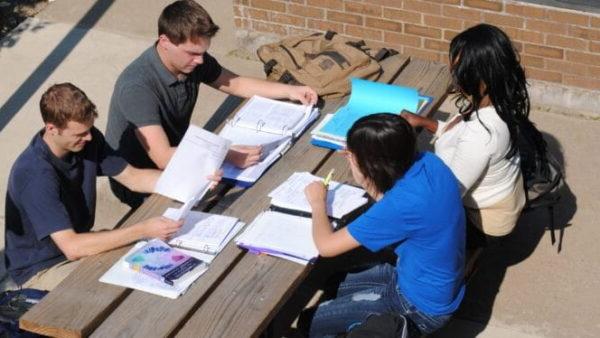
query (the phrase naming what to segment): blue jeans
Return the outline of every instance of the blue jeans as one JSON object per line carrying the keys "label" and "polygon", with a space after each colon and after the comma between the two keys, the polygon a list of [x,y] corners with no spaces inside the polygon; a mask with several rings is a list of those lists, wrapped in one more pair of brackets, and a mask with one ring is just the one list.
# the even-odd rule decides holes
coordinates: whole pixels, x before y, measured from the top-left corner
{"label": "blue jeans", "polygon": [[440,328],[450,319],[450,315],[435,316],[426,314],[420,311],[402,295],[397,285],[397,275],[394,267],[389,264],[380,264],[359,273],[348,274],[344,281],[340,284],[336,299],[321,303],[315,313],[310,326],[310,337],[327,337],[346,332],[366,320],[369,315],[394,312],[404,315],[417,326],[422,334],[428,334]]}

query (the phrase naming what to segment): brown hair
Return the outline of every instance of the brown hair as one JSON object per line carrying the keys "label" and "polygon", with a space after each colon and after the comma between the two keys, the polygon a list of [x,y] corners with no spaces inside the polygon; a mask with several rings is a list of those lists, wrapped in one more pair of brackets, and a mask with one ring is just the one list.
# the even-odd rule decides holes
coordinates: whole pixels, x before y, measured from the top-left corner
{"label": "brown hair", "polygon": [[164,8],[158,20],[158,32],[159,36],[165,34],[175,46],[188,40],[193,41],[201,37],[211,38],[216,34],[219,28],[212,20],[207,11],[200,5],[192,0],[181,0],[173,3]]}
{"label": "brown hair", "polygon": [[81,123],[87,123],[94,120],[98,116],[96,107],[82,90],[70,83],[62,83],[51,86],[42,96],[40,103],[40,109],[44,123],[51,123],[55,125],[59,128],[64,128],[70,120]]}

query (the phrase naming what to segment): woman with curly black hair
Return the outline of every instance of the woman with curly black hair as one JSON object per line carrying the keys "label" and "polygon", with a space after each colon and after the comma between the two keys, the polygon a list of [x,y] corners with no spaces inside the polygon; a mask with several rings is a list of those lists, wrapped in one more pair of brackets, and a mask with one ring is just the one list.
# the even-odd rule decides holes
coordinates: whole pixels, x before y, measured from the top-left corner
{"label": "woman with curly black hair", "polygon": [[545,154],[545,144],[540,134],[528,119],[530,105],[525,74],[519,62],[519,57],[508,36],[499,28],[486,24],[479,24],[460,33],[451,41],[449,57],[453,84],[458,93],[456,103],[460,113],[444,122],[407,114],[402,114],[414,127],[421,126],[435,134],[435,152],[452,170],[460,182],[463,199],[470,223],[487,235],[496,237],[507,235],[512,231],[525,204],[526,200],[520,165],[518,138],[521,132],[536,131],[537,138],[535,146],[540,154]]}

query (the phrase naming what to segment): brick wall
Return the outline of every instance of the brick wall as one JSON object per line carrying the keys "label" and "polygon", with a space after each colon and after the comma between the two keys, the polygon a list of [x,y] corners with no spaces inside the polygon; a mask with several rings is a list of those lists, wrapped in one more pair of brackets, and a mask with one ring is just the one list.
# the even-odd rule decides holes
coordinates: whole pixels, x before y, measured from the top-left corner
{"label": "brick wall", "polygon": [[352,0],[234,0],[235,25],[238,29],[275,34],[282,36],[303,34],[331,29],[346,35],[393,47],[402,52],[417,57],[446,62],[449,42],[458,32],[483,21],[501,27],[513,40],[522,57],[522,61],[530,78],[593,90],[600,90],[600,14],[587,13],[508,0]]}

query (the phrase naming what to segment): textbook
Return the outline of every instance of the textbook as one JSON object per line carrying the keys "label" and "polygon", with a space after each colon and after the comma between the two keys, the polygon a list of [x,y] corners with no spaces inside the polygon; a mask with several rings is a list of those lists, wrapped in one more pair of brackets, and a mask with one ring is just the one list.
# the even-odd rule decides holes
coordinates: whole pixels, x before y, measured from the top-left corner
{"label": "textbook", "polygon": [[318,251],[312,238],[312,222],[311,218],[299,216],[273,211],[265,211],[260,214],[248,225],[243,233],[235,240],[236,244],[252,253],[262,253],[282,258],[305,265],[315,259],[318,255]]}
{"label": "textbook", "polygon": [[206,255],[199,253],[181,249],[179,251],[203,262],[190,271],[174,281],[172,286],[158,279],[136,271],[132,269],[126,259],[145,246],[149,242],[141,241],[137,243],[124,255],[106,272],[100,277],[99,281],[105,283],[134,289],[173,299],[175,299],[185,292],[193,282],[199,278],[208,269],[208,264],[212,258],[210,255]]}
{"label": "textbook", "polygon": [[206,263],[196,258],[188,255],[171,247],[159,239],[152,239],[143,246],[125,258],[125,261],[129,264],[130,268],[138,272],[143,273],[166,284],[173,286],[175,281],[198,266]]}
{"label": "textbook", "polygon": [[319,124],[311,133],[311,143],[314,145],[334,149],[342,149],[345,145],[347,133],[354,123],[356,121],[362,117],[380,112],[399,113],[404,110],[418,115],[433,99],[430,97],[419,94],[418,89],[392,84],[387,84],[354,78],[351,80],[352,90],[348,103],[339,109],[323,123]]}
{"label": "textbook", "polygon": [[[298,211],[310,217],[311,211],[310,205],[304,194],[304,188],[314,181],[323,179],[307,172],[295,172],[285,181],[279,186],[269,193],[268,197],[271,197],[271,205],[278,209],[283,209],[283,211]],[[327,205],[327,215],[336,219],[341,219],[354,210],[366,204],[368,200],[365,196],[366,191],[360,188],[334,181],[332,181],[328,184]]]}
{"label": "textbook", "polygon": [[[195,211],[190,211],[184,221],[184,224],[168,243],[173,246],[180,248],[197,251],[213,255],[218,254],[225,246],[239,231],[243,225],[238,218]],[[178,209],[170,208],[165,211],[164,216],[170,218],[170,214],[178,212]]]}
{"label": "textbook", "polygon": [[294,141],[319,115],[318,109],[311,106],[307,106],[274,100],[254,95],[237,113],[234,118],[228,121],[219,135],[229,140],[234,144],[245,145],[262,145],[263,155],[259,163],[248,168],[244,169],[237,168],[228,162],[223,164],[224,178],[246,187],[252,185],[274,162],[286,152]]}
{"label": "textbook", "polygon": [[231,143],[229,140],[207,131],[194,125],[190,125],[183,138],[156,184],[154,192],[178,201],[186,203],[193,199],[197,201],[201,199],[208,190],[213,182],[206,178],[220,168],[226,156]]}

